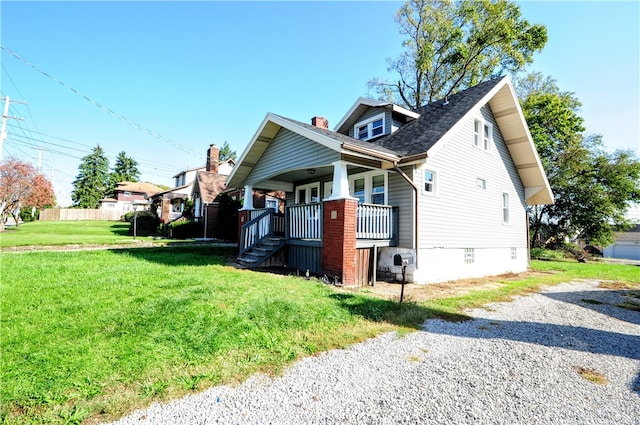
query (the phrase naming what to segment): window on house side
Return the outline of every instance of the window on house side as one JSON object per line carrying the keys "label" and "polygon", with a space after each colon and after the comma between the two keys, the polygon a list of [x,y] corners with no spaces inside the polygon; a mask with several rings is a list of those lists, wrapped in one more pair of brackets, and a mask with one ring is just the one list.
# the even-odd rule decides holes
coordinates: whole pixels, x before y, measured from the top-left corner
{"label": "window on house side", "polygon": [[503,193],[502,196],[502,203],[503,219],[503,223],[509,223],[510,215],[509,194],[507,193]]}
{"label": "window on house side", "polygon": [[513,260],[517,260],[517,249],[516,247],[512,247],[511,250],[511,259]]}
{"label": "window on house side", "polygon": [[474,128],[473,143],[475,147],[480,148],[486,151],[490,151],[493,137],[493,128],[491,124],[484,121],[480,119],[474,119]]}
{"label": "window on house side", "polygon": [[486,180],[479,178],[476,179],[476,184],[477,188],[482,190],[486,190]]}
{"label": "window on house side", "polygon": [[349,193],[354,197],[358,198],[359,203],[386,205],[387,201],[387,173],[380,174],[373,172],[365,172],[349,176]]}
{"label": "window on house side", "polygon": [[364,203],[365,201],[365,180],[364,178],[360,178],[355,180],[354,181],[354,196],[358,199],[358,203]]}
{"label": "window on house side", "polygon": [[479,147],[480,145],[480,140],[482,123],[480,120],[476,119],[474,121],[474,138],[473,143],[474,141],[474,146]]}
{"label": "window on house side", "polygon": [[279,204],[277,199],[270,198],[266,198],[265,203],[265,207],[269,209],[273,209],[276,212],[280,211],[279,210]]}
{"label": "window on house side", "polygon": [[470,264],[474,263],[474,249],[472,248],[465,248],[465,264]]}
{"label": "window on house side", "polygon": [[435,193],[435,173],[432,171],[427,170],[425,171],[424,182],[424,188],[425,192]]}
{"label": "window on house side", "polygon": [[381,205],[385,204],[385,180],[384,175],[376,175],[372,177],[372,186],[371,203],[375,204],[379,204]]}
{"label": "window on house side", "polygon": [[484,125],[483,142],[483,149],[486,151],[490,150],[490,143],[492,136],[492,131],[491,126],[485,123]]}

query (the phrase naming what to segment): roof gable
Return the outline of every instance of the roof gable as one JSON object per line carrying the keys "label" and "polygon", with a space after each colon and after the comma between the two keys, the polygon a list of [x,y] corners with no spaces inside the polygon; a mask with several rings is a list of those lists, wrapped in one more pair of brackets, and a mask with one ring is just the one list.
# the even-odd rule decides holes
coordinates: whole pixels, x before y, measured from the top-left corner
{"label": "roof gable", "polygon": [[272,113],[268,113],[247,147],[240,157],[236,165],[231,172],[227,180],[228,187],[242,187],[247,178],[281,128],[284,128],[338,153],[348,153],[353,155],[393,162],[400,159],[396,153],[389,149],[360,141],[346,135],[291,119],[280,116]]}
{"label": "roof gable", "polygon": [[211,203],[215,200],[216,197],[226,189],[226,176],[221,174],[203,171],[198,171],[193,185],[192,194],[199,192],[202,202],[206,204]]}
{"label": "roof gable", "polygon": [[410,120],[418,118],[420,114],[389,102],[360,97],[356,101],[339,122],[334,129],[336,132],[345,134],[349,132],[349,129],[357,123],[362,115],[369,109],[383,107],[406,117]]}
{"label": "roof gable", "polygon": [[445,99],[432,102],[419,109],[420,117],[402,127],[392,134],[372,142],[393,150],[404,156],[412,156],[426,153],[461,121],[470,111],[483,105],[482,101],[489,92],[499,83],[504,80],[496,78],[450,96]]}

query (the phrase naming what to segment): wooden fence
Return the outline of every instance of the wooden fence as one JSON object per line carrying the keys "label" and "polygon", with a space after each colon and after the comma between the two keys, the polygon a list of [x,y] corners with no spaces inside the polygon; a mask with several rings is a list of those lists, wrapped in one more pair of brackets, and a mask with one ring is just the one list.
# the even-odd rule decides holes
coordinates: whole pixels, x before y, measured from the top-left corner
{"label": "wooden fence", "polygon": [[55,208],[53,209],[44,209],[40,211],[39,220],[46,221],[71,221],[90,220],[119,221],[123,213],[120,211],[112,211],[97,209],[87,209]]}

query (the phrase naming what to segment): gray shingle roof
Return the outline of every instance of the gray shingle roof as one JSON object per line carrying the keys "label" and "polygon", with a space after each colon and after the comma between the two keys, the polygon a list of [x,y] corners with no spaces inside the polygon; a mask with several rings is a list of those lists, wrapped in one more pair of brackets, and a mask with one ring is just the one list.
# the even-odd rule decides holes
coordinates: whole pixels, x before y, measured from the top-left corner
{"label": "gray shingle roof", "polygon": [[392,134],[373,141],[372,143],[383,148],[392,150],[403,156],[415,155],[426,152],[434,145],[472,108],[506,76],[487,81],[448,97],[447,101],[443,100],[432,102],[420,108],[416,112],[420,113],[420,117],[405,125]]}

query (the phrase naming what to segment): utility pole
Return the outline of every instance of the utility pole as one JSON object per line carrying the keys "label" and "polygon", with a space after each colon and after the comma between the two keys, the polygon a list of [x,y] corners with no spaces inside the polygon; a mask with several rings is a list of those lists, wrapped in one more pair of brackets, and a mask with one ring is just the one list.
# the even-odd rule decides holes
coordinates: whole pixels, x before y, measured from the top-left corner
{"label": "utility pole", "polygon": [[[12,119],[23,120],[23,118],[10,116],[8,114],[9,110],[9,106],[11,101],[9,96],[5,96],[4,101],[5,102],[4,109],[2,117],[2,123],[0,129],[0,161],[2,157],[3,144],[7,136],[6,127],[7,121],[10,117]],[[22,101],[15,101],[14,99],[13,103],[26,104],[26,102]]]}

